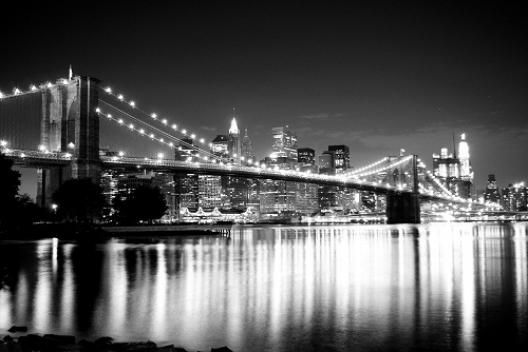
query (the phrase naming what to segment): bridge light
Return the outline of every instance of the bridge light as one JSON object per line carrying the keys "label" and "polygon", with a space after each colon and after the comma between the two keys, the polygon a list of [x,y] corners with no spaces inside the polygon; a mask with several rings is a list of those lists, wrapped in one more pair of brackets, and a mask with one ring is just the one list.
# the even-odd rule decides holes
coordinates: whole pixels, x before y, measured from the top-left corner
{"label": "bridge light", "polygon": [[214,144],[210,143],[208,145],[211,149],[213,145]]}
{"label": "bridge light", "polygon": [[106,87],[105,90],[106,93],[111,94],[112,92],[112,91],[111,87]]}
{"label": "bridge light", "polygon": [[41,143],[38,147],[38,150],[42,152],[44,152],[48,149],[43,145]]}
{"label": "bridge light", "polygon": [[162,122],[164,125],[167,125],[167,119],[163,119]]}
{"label": "bridge light", "polygon": [[205,142],[204,138],[200,138],[199,142],[202,144],[206,143]]}
{"label": "bridge light", "polygon": [[155,135],[151,133],[150,136],[150,138],[154,139],[155,137]]}
{"label": "bridge light", "polygon": [[118,100],[123,101],[124,100],[124,96],[121,94],[118,95]]}
{"label": "bridge light", "polygon": [[170,141],[169,145],[172,149],[174,146],[175,145],[171,142]]}
{"label": "bridge light", "polygon": [[109,113],[108,115],[107,113],[107,118],[111,119],[112,117],[113,116]]}
{"label": "bridge light", "polygon": [[119,151],[118,154],[119,157],[123,157],[125,155],[123,151]]}
{"label": "bridge light", "polygon": [[54,85],[50,82],[49,81],[46,85],[47,88],[52,88],[53,86]]}
{"label": "bridge light", "polygon": [[193,139],[197,136],[194,134],[192,134],[190,135],[191,139]]}
{"label": "bridge light", "polygon": [[144,134],[145,132],[145,130],[144,129],[140,129],[139,132],[140,134]]}
{"label": "bridge light", "polygon": [[99,107],[98,106],[95,110],[96,113],[100,113],[101,111]]}
{"label": "bridge light", "polygon": [[124,123],[123,119],[119,119],[118,122],[119,124],[123,124]]}
{"label": "bridge light", "polygon": [[22,153],[20,154],[21,158],[25,158],[26,156],[26,154],[24,153]]}
{"label": "bridge light", "polygon": [[165,141],[163,140],[165,139],[161,138],[158,140],[163,143]]}
{"label": "bridge light", "polygon": [[13,90],[13,94],[16,95],[22,94],[21,93],[21,92],[18,88],[14,88]]}
{"label": "bridge light", "polygon": [[129,129],[133,130],[134,129],[134,125],[132,124],[133,123],[129,124]]}
{"label": "bridge light", "polygon": [[0,140],[0,146],[2,147],[6,147],[8,144],[9,143],[5,140]]}
{"label": "bridge light", "polygon": [[30,87],[30,90],[34,92],[34,91],[38,90],[37,89],[36,85],[32,84]]}
{"label": "bridge light", "polygon": [[187,131],[188,130],[184,129],[180,132],[182,132],[182,134],[186,135]]}
{"label": "bridge light", "polygon": [[174,124],[171,126],[173,130],[177,130],[177,126],[178,125]]}

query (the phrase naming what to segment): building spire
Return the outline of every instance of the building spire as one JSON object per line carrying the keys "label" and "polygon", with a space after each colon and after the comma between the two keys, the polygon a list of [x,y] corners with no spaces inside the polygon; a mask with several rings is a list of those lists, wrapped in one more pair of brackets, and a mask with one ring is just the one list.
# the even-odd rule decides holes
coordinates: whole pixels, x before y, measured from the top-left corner
{"label": "building spire", "polygon": [[229,130],[229,134],[232,135],[238,135],[240,132],[238,127],[237,122],[235,117],[233,117],[231,121],[231,124]]}
{"label": "building spire", "polygon": [[72,66],[70,63],[68,73],[68,79],[71,80],[72,80],[73,76],[73,73]]}

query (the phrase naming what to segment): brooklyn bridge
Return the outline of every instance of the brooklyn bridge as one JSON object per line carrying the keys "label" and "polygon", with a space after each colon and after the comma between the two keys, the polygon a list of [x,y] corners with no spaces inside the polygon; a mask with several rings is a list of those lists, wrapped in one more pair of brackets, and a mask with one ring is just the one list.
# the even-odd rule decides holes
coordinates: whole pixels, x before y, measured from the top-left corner
{"label": "brooklyn bridge", "polygon": [[[99,183],[102,174],[109,171],[132,172],[157,172],[175,176],[188,173],[202,175],[227,176],[258,180],[270,180],[285,181],[322,186],[337,186],[385,197],[387,222],[392,223],[420,223],[420,204],[453,204],[472,209],[484,208],[485,204],[466,199],[453,194],[427,167],[416,152],[409,155],[385,156],[367,165],[334,175],[323,174],[297,168],[284,169],[277,165],[273,166],[244,157],[236,150],[220,154],[213,152],[211,142],[182,127],[186,121],[172,121],[142,108],[133,100],[118,93],[98,79],[88,76],[73,76],[70,71],[69,77],[39,85],[32,85],[26,92],[15,88],[11,94],[0,94],[0,125],[1,151],[19,166],[38,169],[37,204],[50,207],[52,194],[64,180],[71,178],[89,178]],[[104,152],[100,147],[101,120],[106,120],[136,136],[140,136],[143,143],[154,143],[174,152],[170,154],[161,153],[155,157]],[[29,133],[22,116],[33,115],[32,121],[37,121],[39,133]],[[187,153],[184,158],[174,158],[174,153],[183,148]],[[131,139],[129,143],[136,143],[136,139]],[[127,144],[121,147],[127,151]]]}

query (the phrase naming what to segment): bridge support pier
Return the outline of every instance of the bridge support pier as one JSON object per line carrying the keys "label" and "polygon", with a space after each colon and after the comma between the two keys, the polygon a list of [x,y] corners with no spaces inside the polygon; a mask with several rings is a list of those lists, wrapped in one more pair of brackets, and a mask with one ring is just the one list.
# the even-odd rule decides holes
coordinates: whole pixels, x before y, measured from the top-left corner
{"label": "bridge support pier", "polygon": [[37,169],[37,191],[36,204],[41,207],[49,207],[53,202],[52,200],[53,194],[65,180],[69,178],[70,170],[65,170],[70,168],[57,167],[45,168],[47,169],[41,168]]}
{"label": "bridge support pier", "polygon": [[50,207],[53,193],[68,178],[89,178],[97,183],[100,177],[101,165],[99,157],[99,118],[95,111],[98,104],[98,89],[99,81],[93,77],[77,76],[65,81],[61,80],[56,84],[45,89],[42,94],[41,127],[40,143],[42,147],[49,151],[67,152],[72,154],[71,166],[66,168],[60,168],[38,169],[37,203],[41,206]]}
{"label": "bridge support pier", "polygon": [[392,224],[398,224],[407,223],[416,224],[420,223],[420,204],[418,195],[411,193],[391,193],[387,195],[387,207],[386,211],[387,215],[387,223]]}

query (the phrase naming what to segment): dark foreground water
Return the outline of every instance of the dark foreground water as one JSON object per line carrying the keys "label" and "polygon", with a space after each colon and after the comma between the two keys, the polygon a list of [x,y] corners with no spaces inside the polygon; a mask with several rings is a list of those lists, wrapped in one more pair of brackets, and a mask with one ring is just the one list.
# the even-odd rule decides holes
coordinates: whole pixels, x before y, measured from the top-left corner
{"label": "dark foreground water", "polygon": [[430,224],[417,227],[399,226],[271,227],[236,229],[230,238],[206,237],[136,240],[113,239],[101,245],[77,244],[52,239],[24,242],[0,242],[0,334],[13,324],[28,325],[31,331],[69,334],[90,338],[107,335],[123,340],[153,340],[160,343],[172,343],[194,350],[226,345],[237,351],[402,350],[457,350],[466,351],[487,349],[520,350],[528,346],[528,316],[527,223],[511,224]]}

